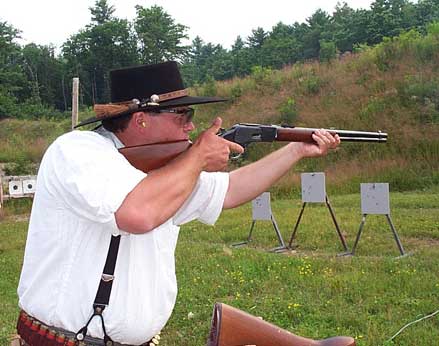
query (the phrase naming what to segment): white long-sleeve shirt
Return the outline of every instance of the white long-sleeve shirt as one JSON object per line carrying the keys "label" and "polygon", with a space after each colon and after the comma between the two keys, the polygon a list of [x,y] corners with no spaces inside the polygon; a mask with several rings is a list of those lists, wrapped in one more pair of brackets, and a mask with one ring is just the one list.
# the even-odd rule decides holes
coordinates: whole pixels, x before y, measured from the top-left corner
{"label": "white long-sleeve shirt", "polygon": [[[191,196],[173,217],[157,228],[144,234],[129,234],[118,229],[115,220],[115,213],[127,195],[146,175],[132,166],[117,150],[117,137],[108,133],[104,135],[91,131],[73,131],[58,138],[48,149],[44,156],[38,173],[36,191],[29,226],[23,266],[18,289],[20,307],[29,314],[49,325],[76,332],[85,325],[92,313],[92,307],[108,251],[111,235],[122,234],[109,305],[103,313],[107,332],[114,341],[127,344],[140,344],[148,340],[163,328],[172,313],[177,293],[174,253],[181,224],[197,219],[208,224],[213,224],[221,212],[229,181],[226,173],[202,173]],[[94,318],[89,327],[89,336],[103,338],[99,319]]]}

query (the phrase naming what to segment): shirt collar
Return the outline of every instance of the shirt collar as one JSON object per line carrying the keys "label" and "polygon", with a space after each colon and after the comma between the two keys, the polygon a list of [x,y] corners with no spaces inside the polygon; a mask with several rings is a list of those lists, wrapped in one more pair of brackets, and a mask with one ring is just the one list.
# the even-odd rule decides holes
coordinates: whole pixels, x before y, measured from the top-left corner
{"label": "shirt collar", "polygon": [[118,149],[125,147],[125,146],[119,139],[115,134],[107,130],[102,126],[100,126],[94,130],[95,132],[112,141],[115,147]]}

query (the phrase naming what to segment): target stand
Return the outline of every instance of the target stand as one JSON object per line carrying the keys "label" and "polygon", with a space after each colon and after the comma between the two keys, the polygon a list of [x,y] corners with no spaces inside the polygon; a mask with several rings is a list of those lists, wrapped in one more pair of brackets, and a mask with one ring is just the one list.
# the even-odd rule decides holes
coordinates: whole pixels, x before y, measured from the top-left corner
{"label": "target stand", "polygon": [[[36,185],[36,176],[7,176],[1,177],[0,175],[0,209],[2,209],[5,201],[12,199],[28,197],[32,199],[35,193]],[[4,194],[3,186],[4,184],[7,188],[8,194]]]}
{"label": "target stand", "polygon": [[341,231],[334,212],[332,208],[328,197],[326,193],[325,184],[325,174],[321,172],[316,173],[301,173],[302,197],[302,207],[292,233],[289,242],[287,249],[293,249],[297,247],[292,245],[294,240],[307,203],[325,203],[329,211],[336,230],[344,251],[348,251],[346,241]]}
{"label": "target stand", "polygon": [[345,255],[354,255],[365,224],[367,215],[371,214],[380,215],[385,215],[388,223],[392,232],[400,254],[399,258],[408,255],[404,250],[403,246],[390,216],[389,183],[361,183],[361,200],[362,220],[360,224],[356,239],[351,252]]}
{"label": "target stand", "polygon": [[270,192],[264,192],[259,196],[255,198],[252,202],[252,222],[250,230],[247,239],[244,241],[232,244],[231,247],[238,247],[246,245],[252,241],[252,235],[256,221],[271,221],[277,237],[280,246],[274,248],[268,251],[275,252],[284,250],[286,246],[283,239],[276,221],[273,215],[271,210],[270,199]]}

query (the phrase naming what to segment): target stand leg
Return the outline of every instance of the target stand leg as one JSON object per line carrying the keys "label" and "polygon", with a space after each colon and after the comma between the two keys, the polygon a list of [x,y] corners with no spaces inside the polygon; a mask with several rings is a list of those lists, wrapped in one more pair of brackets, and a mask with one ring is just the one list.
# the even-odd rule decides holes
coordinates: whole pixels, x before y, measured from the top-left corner
{"label": "target stand leg", "polygon": [[252,241],[251,236],[252,238],[252,234],[256,221],[257,220],[253,220],[251,226],[247,240],[241,242],[235,243],[230,246],[235,247],[239,247],[247,244]]}
{"label": "target stand leg", "polygon": [[391,229],[396,242],[399,250],[400,252],[400,256],[398,257],[403,257],[408,255],[404,250],[402,244],[398,235],[391,219],[390,214],[386,214],[386,217]]}
{"label": "target stand leg", "polygon": [[296,244],[293,248],[292,244],[295,238],[297,231],[299,225],[306,206],[306,202],[305,201],[302,205],[302,207],[297,220],[294,228],[290,238],[289,243],[287,248],[290,249],[294,249],[298,246]]}
{"label": "target stand leg", "polygon": [[356,237],[353,247],[351,251],[352,252],[347,252],[343,254],[339,254],[342,256],[353,256],[355,253],[356,248],[360,239],[363,229],[364,225],[366,221],[367,214],[363,214],[361,223],[360,224],[359,230]]}
{"label": "target stand leg", "polygon": [[281,234],[275,219],[273,215],[271,215],[271,218],[272,224],[275,230],[280,246],[274,248],[269,251],[273,252],[281,252],[285,250],[287,248]]}
{"label": "target stand leg", "polygon": [[346,242],[346,241],[341,231],[335,216],[335,214],[330,204],[328,197],[326,195],[326,204],[328,208],[332,219],[339,237],[343,247],[344,253],[348,252],[348,248]]}

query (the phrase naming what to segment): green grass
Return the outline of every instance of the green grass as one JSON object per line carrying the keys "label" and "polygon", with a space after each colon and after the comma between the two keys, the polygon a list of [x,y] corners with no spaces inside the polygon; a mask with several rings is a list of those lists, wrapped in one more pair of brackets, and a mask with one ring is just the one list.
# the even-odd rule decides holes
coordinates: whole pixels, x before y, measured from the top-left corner
{"label": "green grass", "polygon": [[[439,197],[437,189],[432,191],[397,193],[391,193],[392,218],[406,251],[412,255],[401,258],[389,227],[384,216],[369,215],[355,257],[336,257],[342,248],[328,211],[324,205],[310,204],[306,207],[297,235],[297,250],[279,254],[266,252],[278,243],[270,222],[258,221],[254,229],[253,240],[248,246],[233,249],[230,245],[247,237],[251,223],[251,206],[248,204],[237,209],[224,212],[214,228],[191,222],[182,228],[176,254],[179,293],[174,313],[163,331],[162,345],[204,345],[207,337],[213,304],[220,301],[254,314],[297,334],[313,338],[323,338],[336,335],[349,335],[355,337],[359,346],[372,345],[426,346],[435,344],[439,338],[439,316],[411,325],[392,342],[385,342],[406,324],[439,309]],[[27,225],[26,220],[7,209],[5,218],[0,224],[0,345],[7,345],[9,336],[13,333],[18,309],[16,291],[22,259]],[[359,194],[330,196],[337,219],[350,247],[352,247],[361,219]],[[272,201],[272,212],[287,243],[301,207],[300,199],[286,200],[280,199]],[[16,213],[23,211],[23,206],[11,205]]]}

